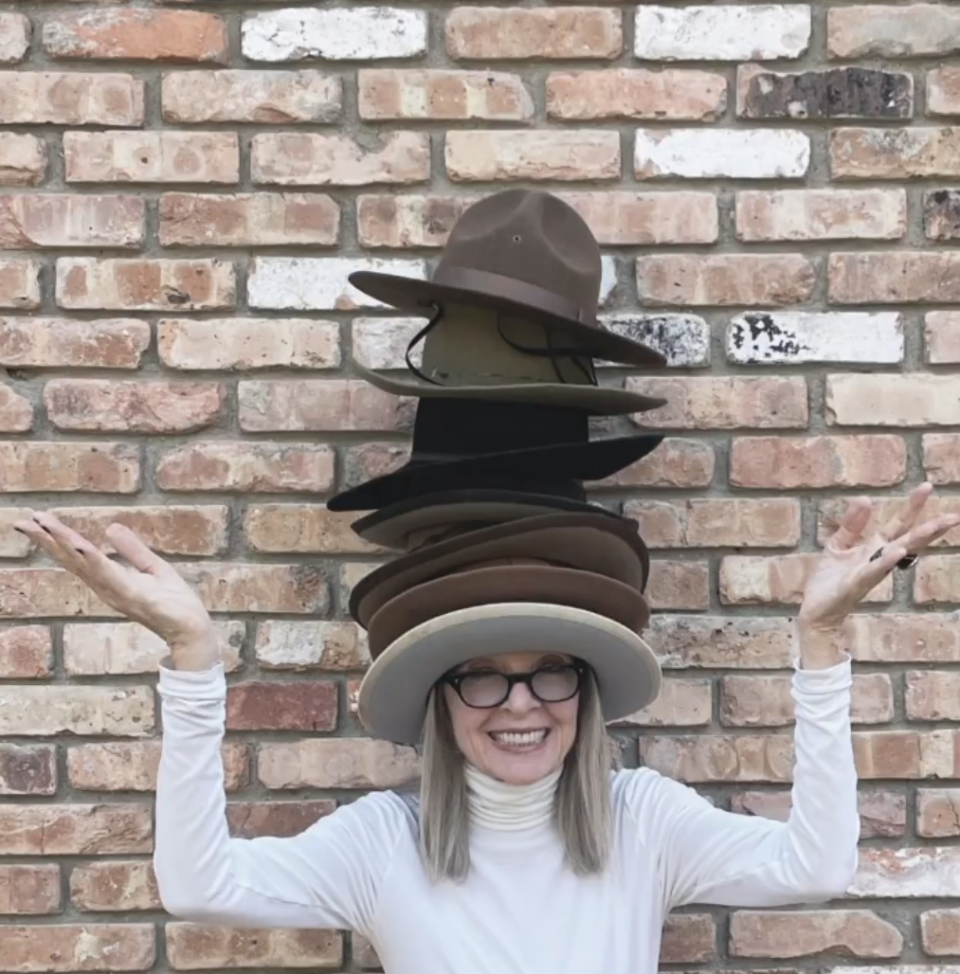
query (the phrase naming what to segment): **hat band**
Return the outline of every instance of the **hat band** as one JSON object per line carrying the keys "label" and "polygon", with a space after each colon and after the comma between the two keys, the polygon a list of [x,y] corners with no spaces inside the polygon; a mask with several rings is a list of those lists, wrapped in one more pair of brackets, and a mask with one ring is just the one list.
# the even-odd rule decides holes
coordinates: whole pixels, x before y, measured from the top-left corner
{"label": "hat band", "polygon": [[576,302],[556,293],[524,281],[484,271],[459,267],[442,266],[433,277],[434,283],[495,295],[523,305],[533,307],[556,316],[593,324],[594,318]]}

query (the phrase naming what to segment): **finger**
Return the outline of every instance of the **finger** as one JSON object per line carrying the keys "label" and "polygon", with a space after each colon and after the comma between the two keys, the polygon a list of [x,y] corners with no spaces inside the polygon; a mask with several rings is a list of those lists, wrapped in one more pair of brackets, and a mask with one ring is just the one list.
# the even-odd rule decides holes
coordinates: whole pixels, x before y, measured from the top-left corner
{"label": "finger", "polygon": [[48,512],[35,512],[32,519],[64,553],[67,558],[72,558],[75,553],[79,553],[86,547],[90,547],[90,542],[80,534],[67,526],[56,516]]}
{"label": "finger", "polygon": [[78,552],[58,542],[47,525],[37,519],[37,515],[33,514],[29,519],[23,519],[13,522],[13,527],[34,542],[40,549],[48,554],[57,561],[72,570],[79,564]]}
{"label": "finger", "polygon": [[152,551],[142,540],[138,535],[125,525],[116,522],[109,525],[105,532],[108,539],[113,545],[119,555],[125,559],[131,566],[139,571],[156,576],[160,575],[169,567],[166,562]]}
{"label": "finger", "polygon": [[856,498],[850,502],[836,531],[830,538],[827,543],[830,548],[841,551],[852,549],[863,542],[863,533],[869,523],[872,512],[872,505],[868,498]]}
{"label": "finger", "polygon": [[932,519],[914,528],[902,536],[895,539],[896,543],[913,554],[919,553],[931,544],[944,536],[960,524],[960,514],[949,514]]}
{"label": "finger", "polygon": [[884,537],[890,539],[898,538],[914,526],[933,491],[933,484],[925,481],[912,491],[905,506],[895,514],[889,517],[879,532]]}

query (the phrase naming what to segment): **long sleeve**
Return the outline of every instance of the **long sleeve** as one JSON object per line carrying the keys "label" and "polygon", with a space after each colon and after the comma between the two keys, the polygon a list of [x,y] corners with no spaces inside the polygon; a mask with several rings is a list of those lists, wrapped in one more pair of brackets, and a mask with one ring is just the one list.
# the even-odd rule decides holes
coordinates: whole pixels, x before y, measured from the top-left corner
{"label": "long sleeve", "polygon": [[403,820],[387,795],[375,793],[343,806],[298,835],[290,837],[233,838],[228,833],[221,750],[225,727],[226,685],[222,664],[205,671],[179,671],[160,665],[158,688],[162,702],[163,734],[156,797],[156,838],[154,864],[162,904],[169,913],[187,920],[250,927],[289,927],[368,930],[375,913],[379,886],[397,845]]}
{"label": "long sleeve", "polygon": [[717,809],[688,786],[655,774],[648,789],[643,789],[641,836],[644,832],[656,842],[665,909],[696,903],[759,908],[824,901],[845,893],[857,869],[860,828],[857,800],[857,779],[850,724],[851,661],[848,655],[840,664],[825,670],[794,670],[791,693],[795,702],[795,760],[791,810],[786,823]]}

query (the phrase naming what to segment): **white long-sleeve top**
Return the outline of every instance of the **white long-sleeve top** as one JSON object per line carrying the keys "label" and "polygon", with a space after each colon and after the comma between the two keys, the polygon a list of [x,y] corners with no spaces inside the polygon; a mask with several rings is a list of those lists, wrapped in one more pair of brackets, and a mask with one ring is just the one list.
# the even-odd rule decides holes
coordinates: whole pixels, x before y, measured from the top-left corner
{"label": "white long-sleeve top", "polygon": [[230,838],[220,748],[224,734],[226,685],[222,665],[203,671],[177,671],[161,666],[159,680],[164,728],[156,798],[155,871],[164,908],[182,919],[228,926],[353,929],[370,939],[389,974],[656,974],[663,920],[672,909],[692,903],[761,908],[829,900],[844,893],[856,870],[859,823],[850,723],[850,658],[826,670],[794,670],[795,760],[792,810],[786,822],[735,814],[715,807],[689,787],[645,768],[612,773],[614,854],[605,875],[582,878],[565,869],[560,841],[549,821],[524,830],[471,827],[471,874],[464,884],[431,885],[419,863],[414,815],[399,795],[377,791],[344,805],[295,837]]}

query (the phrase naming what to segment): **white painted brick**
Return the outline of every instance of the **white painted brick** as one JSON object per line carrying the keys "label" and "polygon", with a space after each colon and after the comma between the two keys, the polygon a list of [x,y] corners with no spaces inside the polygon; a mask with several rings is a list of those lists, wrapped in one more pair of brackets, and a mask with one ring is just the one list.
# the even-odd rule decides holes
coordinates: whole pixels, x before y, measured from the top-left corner
{"label": "white painted brick", "polygon": [[856,877],[846,894],[854,897],[907,898],[933,898],[954,895],[960,888],[960,846],[931,847],[883,849],[883,857],[873,857],[874,849],[862,856]]}
{"label": "white painted brick", "polygon": [[425,54],[427,45],[427,15],[424,11],[383,7],[346,7],[325,9],[284,9],[260,13],[247,18],[242,25],[242,54],[253,61],[274,62],[315,57],[327,60],[368,60],[413,57]]}
{"label": "white painted brick", "polygon": [[635,136],[634,166],[636,177],[676,176],[692,178],[795,178],[804,176],[810,164],[810,140],[806,134],[795,130],[774,130],[692,129],[638,130]]}
{"label": "white painted brick", "polygon": [[29,48],[31,32],[30,22],[24,13],[4,13],[0,12],[0,63],[13,63],[18,62],[24,58]]}
{"label": "white painted brick", "polygon": [[811,8],[804,4],[751,4],[674,7],[640,5],[636,12],[634,52],[637,58],[656,60],[758,61],[799,57],[806,51],[811,35]]}
{"label": "white painted brick", "polygon": [[[351,326],[353,359],[364,367],[372,369],[406,369],[405,352],[409,343],[426,322],[426,318],[363,317],[354,319]],[[422,341],[411,351],[410,359],[418,369],[422,363]]]}
{"label": "white painted brick", "polygon": [[601,266],[602,270],[601,279],[600,292],[598,304],[602,307],[609,303],[613,297],[618,282],[617,277],[617,270],[615,260],[611,255],[606,255],[601,257]]}
{"label": "white painted brick", "polygon": [[819,362],[876,363],[897,363],[904,360],[904,335],[901,315],[890,312],[822,313],[797,311],[793,312],[757,313],[753,312],[738,316],[729,322],[725,338],[727,359],[738,364],[781,364],[796,365]]}
{"label": "white painted brick", "polygon": [[425,277],[425,264],[424,260],[279,257],[257,257],[252,260],[248,283],[248,301],[251,308],[288,310],[348,310],[355,308],[384,307],[382,303],[354,288],[348,281],[348,276],[356,271],[365,270],[395,274],[421,279]]}
{"label": "white painted brick", "polygon": [[633,314],[617,313],[602,317],[603,325],[611,331],[630,339],[644,343],[665,355],[668,367],[702,367],[710,364],[710,326],[706,320],[696,315],[678,314]]}

